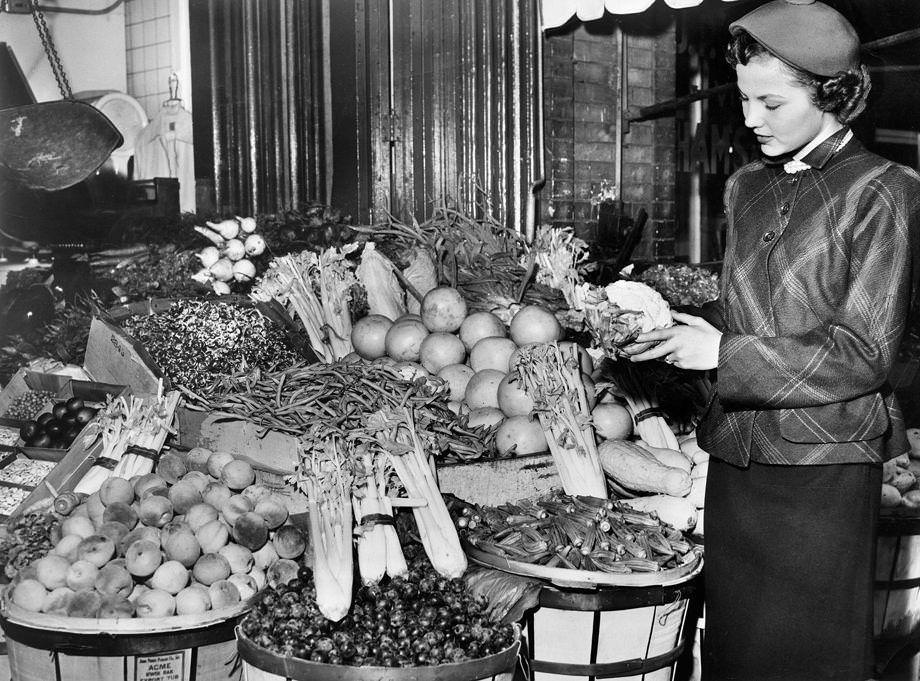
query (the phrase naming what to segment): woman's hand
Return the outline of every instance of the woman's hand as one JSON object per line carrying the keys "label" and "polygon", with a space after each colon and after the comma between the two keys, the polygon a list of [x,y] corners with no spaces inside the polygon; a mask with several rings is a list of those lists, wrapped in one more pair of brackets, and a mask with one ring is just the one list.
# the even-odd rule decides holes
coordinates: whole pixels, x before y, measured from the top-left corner
{"label": "woman's hand", "polygon": [[[662,358],[667,362],[682,369],[695,370],[707,370],[716,368],[718,363],[719,346],[722,333],[703,318],[671,310],[671,316],[677,324],[670,327],[657,329],[639,335],[633,344],[621,348],[621,352],[629,357],[630,361],[643,361]],[[649,342],[654,345],[648,347]]]}

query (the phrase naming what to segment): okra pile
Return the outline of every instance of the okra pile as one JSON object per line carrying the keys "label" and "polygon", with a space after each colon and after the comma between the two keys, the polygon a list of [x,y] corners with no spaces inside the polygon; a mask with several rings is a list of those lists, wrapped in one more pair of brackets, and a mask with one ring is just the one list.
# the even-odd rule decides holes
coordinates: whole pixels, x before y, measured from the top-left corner
{"label": "okra pile", "polygon": [[297,354],[282,328],[262,315],[255,307],[223,302],[198,300],[182,300],[173,303],[169,309],[154,314],[131,316],[122,323],[125,330],[144,346],[153,359],[171,381],[194,392],[209,393],[222,377],[256,369],[267,370],[291,366],[297,359]]}
{"label": "okra pile", "polygon": [[611,500],[582,496],[570,496],[556,490],[540,498],[505,504],[495,507],[464,506],[454,518],[462,537],[481,551],[509,560],[551,567],[600,571],[610,573],[650,572],[673,568],[693,562],[698,555],[699,549],[679,531],[663,523],[654,515],[635,510]]}

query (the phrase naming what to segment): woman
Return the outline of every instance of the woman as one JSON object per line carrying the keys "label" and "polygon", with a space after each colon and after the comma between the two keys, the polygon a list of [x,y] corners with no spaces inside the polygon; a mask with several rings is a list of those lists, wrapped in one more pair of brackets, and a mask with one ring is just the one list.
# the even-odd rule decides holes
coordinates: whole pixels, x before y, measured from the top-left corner
{"label": "woman", "polygon": [[851,25],[836,10],[809,0],[773,0],[732,23],[727,59],[734,66],[746,126],[755,134],[764,158],[740,169],[728,180],[725,191],[728,232],[720,299],[700,317],[674,312],[675,326],[640,335],[631,353],[634,361],[661,359],[684,369],[718,369],[715,389],[697,432],[700,445],[711,454],[706,496],[706,625],[703,649],[704,680],[861,681],[871,678],[875,530],[880,498],[881,462],[908,450],[901,416],[886,380],[906,323],[915,266],[911,248],[920,219],[920,176],[865,150],[846,125],[862,111],[869,88],[868,71],[859,62],[859,40]]}

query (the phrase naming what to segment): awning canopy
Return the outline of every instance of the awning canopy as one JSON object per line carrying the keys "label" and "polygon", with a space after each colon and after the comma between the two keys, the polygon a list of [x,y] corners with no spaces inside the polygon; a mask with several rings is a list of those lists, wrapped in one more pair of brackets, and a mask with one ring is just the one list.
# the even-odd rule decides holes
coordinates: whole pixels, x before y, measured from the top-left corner
{"label": "awning canopy", "polygon": [[[566,23],[573,16],[577,16],[580,21],[589,21],[601,18],[605,11],[614,14],[630,14],[641,13],[653,5],[656,0],[541,0],[541,17],[543,29],[558,27]],[[701,5],[703,0],[663,0],[670,8],[679,9]],[[722,0],[726,2],[732,2],[736,0]]]}

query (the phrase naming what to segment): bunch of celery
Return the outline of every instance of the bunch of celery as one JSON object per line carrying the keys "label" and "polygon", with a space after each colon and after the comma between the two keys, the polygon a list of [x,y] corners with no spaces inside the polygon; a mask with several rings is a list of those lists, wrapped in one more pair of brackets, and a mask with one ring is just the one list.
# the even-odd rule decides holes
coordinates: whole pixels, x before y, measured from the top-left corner
{"label": "bunch of celery", "polygon": [[301,462],[298,473],[298,486],[308,496],[310,541],[314,556],[313,574],[317,605],[324,616],[333,621],[338,621],[345,617],[351,606],[353,580],[353,564],[352,543],[353,523],[351,494],[353,475],[349,459],[345,454],[340,440],[334,437],[308,450],[301,450]]}
{"label": "bunch of celery", "polygon": [[354,350],[351,341],[352,320],[348,305],[352,295],[352,288],[357,282],[351,262],[346,257],[358,248],[358,244],[350,244],[340,250],[331,247],[319,254],[309,251],[277,257],[271,262],[267,271],[252,289],[250,296],[257,301],[277,300],[302,322],[311,346],[320,361],[327,363],[341,359]]}
{"label": "bunch of celery", "polygon": [[420,502],[411,506],[424,548],[433,567],[438,573],[451,578],[458,578],[466,571],[467,563],[455,526],[438,487],[426,447],[423,443],[412,412],[408,407],[396,408],[377,412],[367,419],[369,431],[376,431],[377,442],[389,455],[389,461],[410,498]]}
{"label": "bunch of celery", "polygon": [[511,369],[521,387],[534,401],[537,414],[566,493],[603,498],[607,496],[606,483],[597,448],[586,391],[581,377],[580,360],[575,345],[567,346],[565,353],[556,343],[525,345],[519,349],[519,357]]}
{"label": "bunch of celery", "polygon": [[102,448],[93,465],[75,487],[74,492],[90,495],[99,490],[105,480],[113,475],[128,478],[150,472],[168,434],[173,431],[172,424],[179,398],[179,391],[172,391],[164,395],[143,398],[132,395],[110,399],[101,413],[84,429],[83,444],[87,450],[101,439]]}

